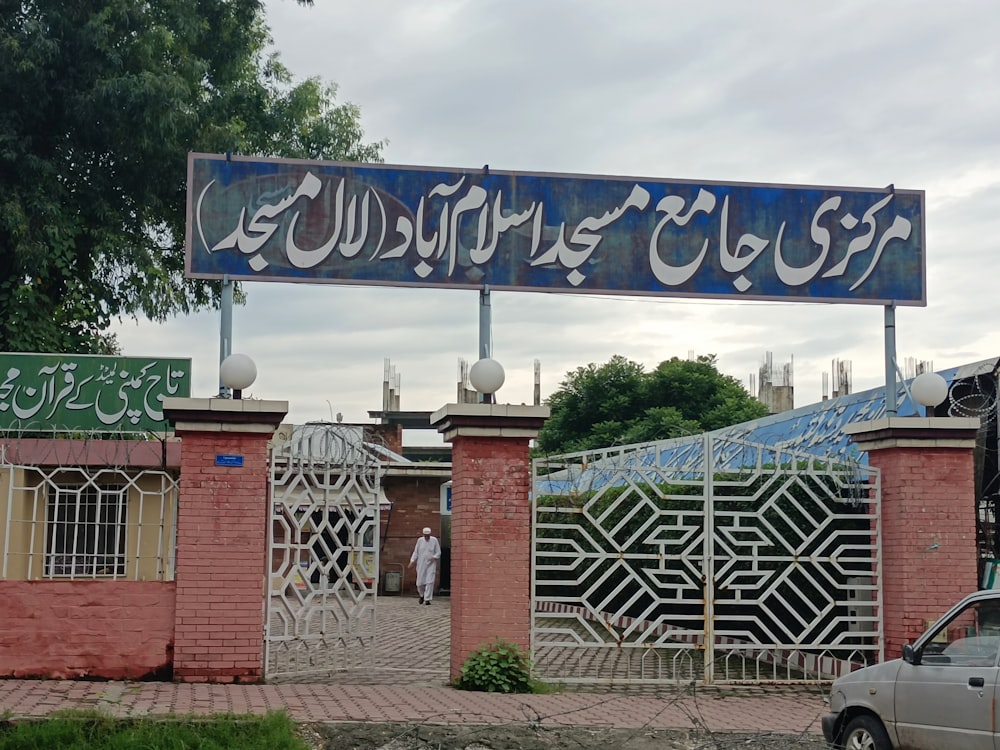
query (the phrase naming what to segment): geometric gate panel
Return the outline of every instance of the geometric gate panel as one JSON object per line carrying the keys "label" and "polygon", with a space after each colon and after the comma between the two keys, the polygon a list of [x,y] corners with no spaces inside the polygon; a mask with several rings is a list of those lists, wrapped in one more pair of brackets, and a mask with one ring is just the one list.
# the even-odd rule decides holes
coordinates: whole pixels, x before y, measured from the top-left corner
{"label": "geometric gate panel", "polygon": [[830,460],[707,433],[702,436],[535,459],[533,467],[532,659],[540,676],[569,683],[794,683],[827,681],[858,666],[881,661],[880,477],[876,469],[841,459]]}
{"label": "geometric gate panel", "polygon": [[379,540],[379,505],[381,465],[375,453],[367,448],[361,427],[325,423],[296,426],[289,441],[273,446],[271,457],[271,518],[269,536],[271,567],[265,635],[267,677],[288,677],[312,673],[372,668],[375,651],[375,609]]}

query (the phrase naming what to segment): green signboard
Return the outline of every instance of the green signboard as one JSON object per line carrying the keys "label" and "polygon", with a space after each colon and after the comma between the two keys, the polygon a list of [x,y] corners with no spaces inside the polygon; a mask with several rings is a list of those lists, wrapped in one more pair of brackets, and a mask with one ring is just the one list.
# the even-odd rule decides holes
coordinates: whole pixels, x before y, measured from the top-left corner
{"label": "green signboard", "polygon": [[32,432],[74,431],[128,432],[164,431],[166,425],[161,405],[165,397],[190,397],[192,360],[88,355],[0,353],[0,429]]}

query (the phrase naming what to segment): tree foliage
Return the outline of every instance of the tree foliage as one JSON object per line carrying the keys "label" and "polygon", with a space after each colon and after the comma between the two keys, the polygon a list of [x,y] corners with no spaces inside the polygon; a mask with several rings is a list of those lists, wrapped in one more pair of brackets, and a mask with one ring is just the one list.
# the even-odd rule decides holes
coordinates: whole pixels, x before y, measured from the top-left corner
{"label": "tree foliage", "polygon": [[569,372],[557,391],[547,399],[552,414],[538,435],[537,448],[544,453],[568,452],[662,439],[712,430],[765,416],[768,412],[765,406],[751,397],[737,379],[718,373],[715,355],[700,356],[695,360],[684,360],[674,357],[661,363],[648,374],[642,365],[617,355],[601,366],[593,363]]}
{"label": "tree foliage", "polygon": [[336,103],[336,88],[313,78],[297,83],[270,48],[261,0],[158,0],[154,4],[129,0],[0,0],[0,243],[0,351],[99,352],[115,346],[104,332],[115,317],[143,314],[154,320],[208,306],[218,294],[211,283],[183,279],[187,153],[193,151],[378,162],[384,142],[365,143],[356,106]]}

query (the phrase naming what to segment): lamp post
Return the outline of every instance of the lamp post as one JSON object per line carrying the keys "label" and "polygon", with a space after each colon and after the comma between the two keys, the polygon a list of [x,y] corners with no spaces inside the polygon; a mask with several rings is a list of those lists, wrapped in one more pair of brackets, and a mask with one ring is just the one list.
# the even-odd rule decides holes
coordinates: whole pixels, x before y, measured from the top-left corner
{"label": "lamp post", "polygon": [[242,399],[242,390],[247,388],[255,381],[257,374],[256,365],[250,357],[244,354],[235,353],[228,356],[220,365],[220,379],[224,385],[232,390],[234,399]]}
{"label": "lamp post", "polygon": [[925,407],[925,416],[933,416],[934,408],[945,400],[948,394],[948,384],[941,375],[931,372],[926,372],[917,376],[911,383],[911,390],[913,397],[917,402]]}
{"label": "lamp post", "polygon": [[469,371],[469,380],[475,390],[482,395],[482,403],[495,403],[494,395],[505,382],[505,373],[503,367],[496,360],[489,358],[483,358],[474,363]]}

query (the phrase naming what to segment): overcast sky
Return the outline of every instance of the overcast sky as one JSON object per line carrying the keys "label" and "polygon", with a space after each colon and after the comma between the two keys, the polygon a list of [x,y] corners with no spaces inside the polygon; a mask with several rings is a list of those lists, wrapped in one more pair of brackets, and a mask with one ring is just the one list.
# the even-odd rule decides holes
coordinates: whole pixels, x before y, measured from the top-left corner
{"label": "overcast sky", "polygon": [[[926,190],[928,306],[897,309],[898,359],[931,360],[938,369],[1000,355],[997,291],[1000,232],[1000,45],[1000,4],[993,0],[942,3],[913,0],[703,2],[550,0],[319,0],[309,9],[289,0],[265,3],[276,49],[296,77],[318,76],[339,86],[339,100],[359,105],[368,140],[388,139],[384,162],[391,164],[664,178]],[[703,301],[495,291],[492,296],[494,356],[507,370],[499,402],[531,403],[533,360],[541,360],[543,398],[557,388],[568,370],[620,354],[651,367],[672,356],[716,354],[721,371],[747,383],[769,350],[778,364],[794,359],[796,407],[820,400],[822,377],[835,358],[852,362],[854,391],[884,384],[882,306]],[[290,401],[289,421],[300,423],[341,413],[346,421],[368,421],[367,411],[381,408],[383,360],[389,358],[401,377],[401,408],[430,411],[454,401],[459,357],[474,362],[478,355],[478,295],[475,291],[325,286],[260,282],[245,284],[249,303],[234,312],[234,351],[250,354],[260,370],[250,396]],[[117,329],[125,354],[192,357],[195,397],[217,392],[219,314],[210,312],[159,324],[127,322]]]}

